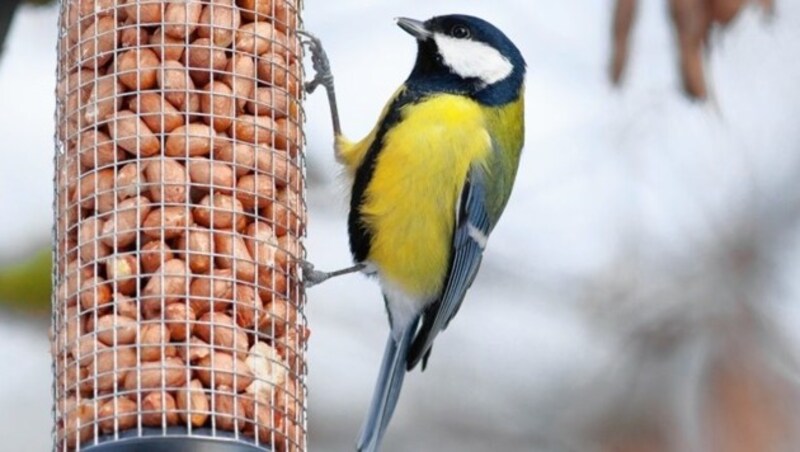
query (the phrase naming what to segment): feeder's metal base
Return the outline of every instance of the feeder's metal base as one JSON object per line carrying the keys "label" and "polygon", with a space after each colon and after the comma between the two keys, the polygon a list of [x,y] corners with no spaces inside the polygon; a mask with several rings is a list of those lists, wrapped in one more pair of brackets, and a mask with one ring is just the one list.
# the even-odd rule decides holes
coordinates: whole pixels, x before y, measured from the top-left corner
{"label": "feeder's metal base", "polygon": [[135,430],[121,433],[118,438],[111,437],[101,438],[99,444],[80,448],[88,452],[271,452],[269,448],[259,447],[242,437],[236,438],[230,433],[217,430],[216,435],[211,437],[212,431],[208,429],[193,429],[190,436],[184,428],[170,428],[165,432],[161,429],[144,429],[142,434],[138,434]]}

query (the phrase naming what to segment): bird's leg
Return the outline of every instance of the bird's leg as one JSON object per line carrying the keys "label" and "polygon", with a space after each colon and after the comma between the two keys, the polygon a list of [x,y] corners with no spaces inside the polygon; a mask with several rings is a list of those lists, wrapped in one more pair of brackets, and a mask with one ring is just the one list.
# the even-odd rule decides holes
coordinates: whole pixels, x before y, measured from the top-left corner
{"label": "bird's leg", "polygon": [[[312,65],[315,72],[314,78],[304,84],[305,91],[311,95],[320,85],[324,86],[327,93],[331,116],[334,135],[337,138],[341,136],[341,128],[334,86],[334,79],[328,57],[322,45],[321,40],[314,35],[304,30],[299,30],[298,34],[304,36],[303,45],[308,47],[311,54]],[[365,266],[361,264],[331,272],[326,272],[315,270],[314,265],[304,260],[301,264],[303,275],[304,286],[308,288],[314,286],[334,277],[361,271]],[[338,161],[338,151],[335,147],[336,156]]]}
{"label": "bird's leg", "polygon": [[314,269],[314,265],[304,260],[301,264],[303,275],[304,286],[308,288],[312,287],[334,277],[340,276],[360,271],[365,268],[365,264],[357,264],[353,266],[336,271],[328,272],[319,271]]}
{"label": "bird's leg", "polygon": [[329,60],[325,51],[319,38],[306,31],[299,31],[297,32],[306,38],[303,43],[309,49],[315,74],[314,78],[304,84],[306,92],[310,94],[314,92],[319,85],[323,85],[327,93],[331,114],[334,136],[338,138],[341,134],[341,128],[334,86],[334,78],[330,66]]}

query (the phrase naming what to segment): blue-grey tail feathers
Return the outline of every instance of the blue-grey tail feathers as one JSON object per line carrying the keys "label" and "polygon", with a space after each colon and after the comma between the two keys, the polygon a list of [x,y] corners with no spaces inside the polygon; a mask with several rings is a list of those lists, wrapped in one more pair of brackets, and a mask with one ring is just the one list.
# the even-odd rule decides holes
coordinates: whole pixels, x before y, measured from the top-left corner
{"label": "blue-grey tail feathers", "polygon": [[411,342],[418,326],[418,320],[408,326],[397,342],[390,333],[384,354],[380,371],[367,417],[362,428],[357,445],[357,451],[362,452],[377,452],[398,400],[406,370],[406,356]]}

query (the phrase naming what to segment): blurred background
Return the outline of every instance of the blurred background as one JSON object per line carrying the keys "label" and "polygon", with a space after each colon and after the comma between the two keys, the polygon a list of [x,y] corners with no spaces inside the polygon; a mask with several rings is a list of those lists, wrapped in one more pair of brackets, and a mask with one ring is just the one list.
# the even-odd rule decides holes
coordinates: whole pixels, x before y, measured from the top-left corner
{"label": "blurred background", "polygon": [[[800,97],[800,3],[793,0],[664,0],[660,1],[498,0],[493,2],[305,0],[305,26],[324,40],[336,76],[343,126],[352,139],[368,133],[388,97],[409,73],[416,49],[409,37],[394,26],[393,16],[427,17],[454,12],[478,15],[498,25],[519,45],[528,61],[526,147],[514,195],[491,240],[478,277],[458,317],[438,340],[427,371],[410,373],[385,445],[385,451],[550,451],[555,452],[800,451]],[[4,450],[47,450],[51,445],[48,269],[51,220],[55,46],[57,6],[19,5],[0,50],[0,287],[0,435]],[[370,396],[388,329],[378,285],[360,276],[348,276],[309,290],[309,409],[310,451],[351,451]],[[349,264],[346,231],[347,192],[333,157],[331,132],[324,95],[314,95],[307,102],[309,238],[306,242],[310,260],[325,270]],[[0,10],[0,33],[13,12],[9,1]]]}

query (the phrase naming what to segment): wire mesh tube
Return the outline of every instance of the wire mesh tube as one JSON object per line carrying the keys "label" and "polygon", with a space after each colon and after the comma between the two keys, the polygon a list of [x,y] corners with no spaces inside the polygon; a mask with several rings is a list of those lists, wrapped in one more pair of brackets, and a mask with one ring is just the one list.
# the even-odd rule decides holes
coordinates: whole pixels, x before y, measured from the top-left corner
{"label": "wire mesh tube", "polygon": [[61,5],[57,76],[54,287],[52,329],[54,365],[54,450],[101,449],[146,441],[157,451],[159,441],[179,451],[180,437],[195,447],[203,440],[221,450],[271,449],[278,451],[305,451],[305,344],[308,332],[303,314],[304,293],[298,277],[305,221],[303,162],[301,46],[296,31],[300,22],[298,0],[206,0],[202,1],[64,0]]}

